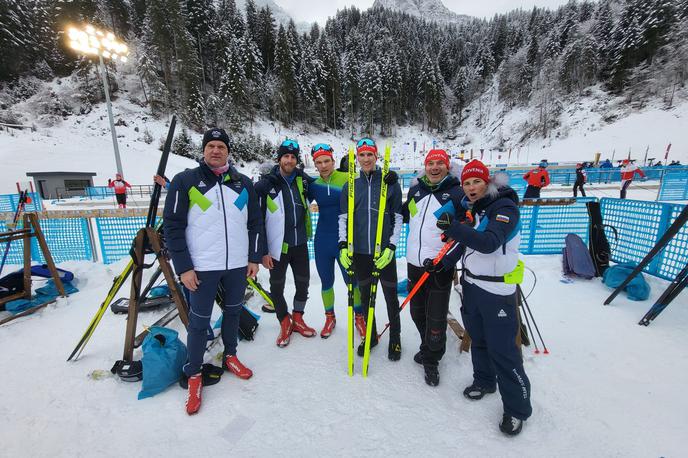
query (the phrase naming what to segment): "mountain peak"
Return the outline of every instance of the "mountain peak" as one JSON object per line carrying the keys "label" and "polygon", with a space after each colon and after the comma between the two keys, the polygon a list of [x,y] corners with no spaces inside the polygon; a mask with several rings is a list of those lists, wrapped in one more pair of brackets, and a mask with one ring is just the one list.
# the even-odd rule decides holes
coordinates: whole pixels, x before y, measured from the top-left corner
{"label": "mountain peak", "polygon": [[457,14],[449,9],[439,0],[374,0],[373,8],[378,7],[401,12],[430,21],[442,24],[459,24],[464,23],[471,19],[471,16]]}

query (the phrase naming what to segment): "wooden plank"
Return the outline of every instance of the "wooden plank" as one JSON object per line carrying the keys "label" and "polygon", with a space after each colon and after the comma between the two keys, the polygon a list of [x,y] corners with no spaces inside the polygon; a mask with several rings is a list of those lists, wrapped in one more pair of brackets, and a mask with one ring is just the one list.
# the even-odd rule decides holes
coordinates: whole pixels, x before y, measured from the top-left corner
{"label": "wooden plank", "polygon": [[25,292],[22,291],[11,295],[0,298],[0,304],[4,304],[11,301],[22,298],[25,298]]}
{"label": "wooden plank", "polygon": [[471,340],[469,335],[449,310],[447,317],[448,326],[456,335],[460,341],[460,345],[459,347],[460,353],[464,352],[468,352],[470,349],[470,344]]}
{"label": "wooden plank", "polygon": [[[23,247],[23,276],[24,298],[31,299],[31,236],[30,232],[24,234]],[[25,228],[30,228],[30,222],[27,214],[23,214],[23,223]]]}
{"label": "wooden plank", "polygon": [[184,325],[188,326],[189,321],[188,316],[188,307],[185,299],[178,287],[174,273],[162,249],[158,232],[152,227],[146,228],[148,238],[157,257],[158,262],[171,293],[173,300],[177,306],[180,318]]}
{"label": "wooden plank", "polygon": [[136,235],[134,243],[134,263],[130,293],[129,308],[123,355],[123,360],[130,363],[133,359],[134,343],[138,316],[139,296],[141,289],[142,276],[144,259],[144,240],[146,232],[145,229],[140,229]]}

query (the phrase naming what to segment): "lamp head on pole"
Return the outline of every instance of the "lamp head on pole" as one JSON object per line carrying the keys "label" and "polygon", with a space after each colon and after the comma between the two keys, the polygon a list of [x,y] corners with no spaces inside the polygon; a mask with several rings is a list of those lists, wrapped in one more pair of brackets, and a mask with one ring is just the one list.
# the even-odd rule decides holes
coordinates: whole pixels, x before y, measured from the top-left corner
{"label": "lamp head on pole", "polygon": [[112,32],[102,31],[95,28],[92,25],[88,24],[81,28],[75,27],[69,27],[67,31],[70,47],[75,50],[84,54],[91,55],[98,55],[114,61],[127,62],[128,49],[125,43],[118,41]]}

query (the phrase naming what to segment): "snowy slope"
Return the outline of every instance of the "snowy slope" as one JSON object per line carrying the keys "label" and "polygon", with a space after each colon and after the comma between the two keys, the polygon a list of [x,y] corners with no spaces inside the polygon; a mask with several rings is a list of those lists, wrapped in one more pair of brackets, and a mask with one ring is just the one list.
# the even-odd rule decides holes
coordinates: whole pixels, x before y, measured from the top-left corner
{"label": "snowy slope", "polygon": [[[274,345],[279,326],[273,315],[263,315],[255,341],[239,345],[239,355],[255,372],[253,379],[245,382],[226,374],[219,383],[204,390],[204,403],[199,415],[189,419],[183,409],[185,393],[176,386],[150,399],[136,401],[140,384],[124,383],[112,377],[92,381],[87,375],[94,370],[107,370],[121,355],[126,319],[108,312],[77,363],[64,362],[111,284],[111,278],[123,266],[74,262],[63,265],[76,273],[81,291],[36,314],[0,328],[0,364],[3,368],[3,400],[0,404],[0,436],[4,456],[126,456],[133,451],[142,456],[228,455],[235,456],[337,456],[614,457],[685,456],[688,400],[681,395],[688,381],[687,345],[688,310],[681,296],[648,328],[635,325],[667,283],[649,278],[653,289],[650,301],[635,303],[620,295],[608,308],[601,305],[609,290],[597,280],[560,284],[558,256],[528,257],[525,262],[537,272],[539,283],[528,300],[551,353],[546,357],[525,349],[525,366],[533,387],[534,412],[519,438],[506,438],[496,429],[502,410],[497,394],[475,403],[464,399],[460,392],[471,380],[470,355],[459,354],[457,337],[449,333],[447,352],[440,365],[441,385],[435,389],[424,384],[421,367],[411,360],[420,340],[406,310],[402,318],[402,360],[394,364],[386,359],[386,337],[372,355],[368,380],[360,377],[360,358],[356,359],[356,376],[346,376],[346,299],[341,278],[336,282],[338,326],[330,339],[295,337],[285,350]],[[311,294],[305,319],[318,330],[324,322],[317,275],[312,275]],[[140,315],[139,325],[152,323],[157,315],[153,312]],[[458,316],[458,295],[453,292],[450,310]],[[379,307],[377,318],[386,323],[384,307]],[[532,280],[527,277],[524,289],[528,293]],[[287,288],[287,297],[294,293],[291,283]],[[249,305],[259,311],[259,300]],[[406,268],[399,263],[400,278]]]}
{"label": "snowy slope", "polygon": [[459,25],[467,22],[473,19],[469,16],[455,13],[448,8],[439,0],[375,0],[373,4],[373,8],[379,7],[408,14],[428,21],[443,24],[450,24]]}

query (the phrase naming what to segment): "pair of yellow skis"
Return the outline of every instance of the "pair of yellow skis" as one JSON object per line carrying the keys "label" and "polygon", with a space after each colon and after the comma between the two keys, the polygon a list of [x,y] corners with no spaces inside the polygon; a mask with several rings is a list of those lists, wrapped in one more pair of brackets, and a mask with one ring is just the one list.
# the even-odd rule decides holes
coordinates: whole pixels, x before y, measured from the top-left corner
{"label": "pair of yellow skis", "polygon": [[[355,186],[356,165],[354,148],[350,147],[348,154],[348,195],[347,218],[347,247],[349,256],[353,257],[354,250],[353,239],[354,226]],[[391,151],[391,145],[386,145],[385,150],[381,181],[379,207],[373,258],[373,263],[377,260],[382,252],[381,243],[388,186],[384,179],[389,171]],[[371,284],[362,370],[363,377],[367,377],[369,361],[377,287],[379,276],[379,269],[373,268],[373,280]],[[354,369],[354,299],[353,286],[354,272],[351,265],[347,271],[349,277],[348,288],[348,333],[347,337],[348,363],[348,375],[353,377]]]}

